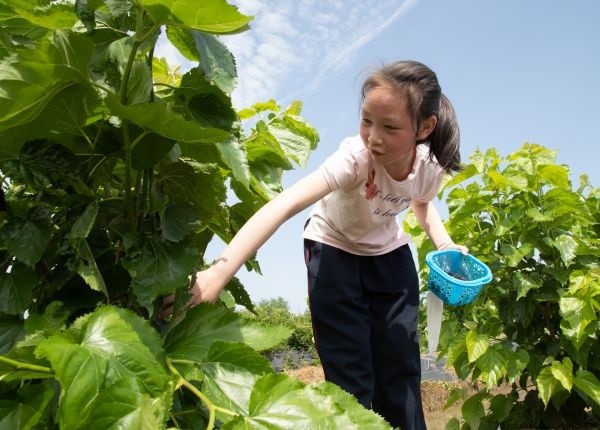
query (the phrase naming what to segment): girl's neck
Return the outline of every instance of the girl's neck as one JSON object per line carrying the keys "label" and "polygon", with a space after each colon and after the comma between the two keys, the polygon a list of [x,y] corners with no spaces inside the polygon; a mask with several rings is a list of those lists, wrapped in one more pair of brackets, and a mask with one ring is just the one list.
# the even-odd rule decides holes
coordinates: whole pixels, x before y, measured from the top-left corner
{"label": "girl's neck", "polygon": [[397,161],[397,162],[387,166],[385,166],[387,172],[394,180],[399,181],[406,179],[413,169],[414,164],[416,157],[416,145],[414,145],[411,150],[410,155]]}

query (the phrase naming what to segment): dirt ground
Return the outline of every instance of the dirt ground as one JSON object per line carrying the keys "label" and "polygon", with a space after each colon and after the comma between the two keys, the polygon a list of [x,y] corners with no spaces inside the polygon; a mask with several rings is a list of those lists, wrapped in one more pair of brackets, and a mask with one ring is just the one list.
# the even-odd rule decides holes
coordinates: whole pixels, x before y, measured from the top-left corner
{"label": "dirt ground", "polygon": [[[422,390],[423,406],[426,422],[429,430],[443,430],[446,424],[451,418],[460,416],[460,402],[458,402],[448,409],[444,410],[445,403],[452,388],[459,386],[459,382],[435,381],[426,380],[422,382]],[[324,379],[321,367],[310,366],[294,370],[287,371],[286,373],[295,377],[305,383],[319,382]]]}

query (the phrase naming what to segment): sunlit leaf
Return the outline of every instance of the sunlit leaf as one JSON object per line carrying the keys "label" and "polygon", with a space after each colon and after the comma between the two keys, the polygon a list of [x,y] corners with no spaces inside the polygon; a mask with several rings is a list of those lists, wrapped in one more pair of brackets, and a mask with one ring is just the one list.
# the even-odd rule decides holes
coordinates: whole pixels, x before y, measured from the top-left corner
{"label": "sunlit leaf", "polygon": [[219,40],[217,36],[206,34],[201,32],[193,31],[192,35],[196,48],[199,54],[199,66],[208,80],[216,85],[223,91],[228,94],[232,92],[236,84],[237,73],[235,61],[233,56],[225,44]]}
{"label": "sunlit leaf", "polygon": [[164,424],[165,417],[169,403],[167,398],[155,397],[151,396],[142,384],[140,380],[132,377],[123,377],[99,393],[98,397],[94,401],[94,405],[83,427],[87,429],[105,430],[110,428],[151,429],[161,428]]}
{"label": "sunlit leaf", "polygon": [[485,381],[487,386],[490,387],[494,386],[503,376],[506,372],[507,360],[501,349],[497,347],[489,348],[478,360],[476,364],[481,371],[481,378]]}
{"label": "sunlit leaf", "polygon": [[541,370],[536,379],[536,384],[539,394],[539,395],[545,406],[547,406],[550,399],[554,393],[558,384],[558,380],[553,376],[550,366],[546,366]]}
{"label": "sunlit leaf", "polygon": [[569,357],[565,357],[562,362],[557,361],[553,361],[551,368],[552,375],[556,378],[567,391],[570,391],[573,385],[573,364]]}
{"label": "sunlit leaf", "polygon": [[561,258],[564,264],[568,267],[576,256],[577,243],[571,235],[562,234],[554,240],[554,246],[560,253]]}
{"label": "sunlit leaf", "polygon": [[76,16],[74,15],[72,6],[66,3],[52,3],[48,2],[46,6],[38,5],[32,7],[32,3],[26,0],[12,0],[8,3],[16,16],[22,17],[34,25],[50,29],[71,29],[76,22]]}
{"label": "sunlit leaf", "polygon": [[591,372],[587,370],[580,368],[577,372],[573,381],[576,388],[583,392],[593,400],[596,404],[600,405],[600,382],[596,376]]}
{"label": "sunlit leaf", "polygon": [[467,350],[469,362],[474,362],[486,352],[489,346],[489,340],[487,336],[482,334],[477,333],[475,330],[471,330],[467,333],[466,340]]}
{"label": "sunlit leaf", "polygon": [[225,34],[237,32],[245,30],[251,18],[238,12],[237,8],[231,5],[224,0],[205,0],[200,4],[192,0],[142,0],[139,2],[152,18],[156,25],[174,25],[210,33]]}
{"label": "sunlit leaf", "polygon": [[[59,412],[60,427],[75,428],[92,414],[96,406],[95,401],[99,401],[98,406],[104,403],[104,390],[109,389],[109,399],[118,394],[111,386],[125,379],[132,378],[144,383],[141,392],[160,396],[168,386],[168,377],[155,350],[148,346],[156,343],[157,333],[153,332],[148,322],[144,321],[130,312],[113,307],[103,307],[79,321],[78,327],[53,336],[39,345],[37,349],[38,354],[49,359],[62,388]],[[126,398],[131,396],[131,384],[127,388]]]}
{"label": "sunlit leaf", "polygon": [[228,139],[230,135],[227,131],[219,129],[202,127],[197,122],[187,120],[174,112],[166,105],[161,103],[141,103],[130,106],[126,106],[117,101],[114,97],[108,97],[105,102],[115,116],[119,116],[130,121],[140,127],[154,132],[167,138],[184,142],[201,143],[216,143]]}
{"label": "sunlit leaf", "polygon": [[[63,90],[86,78],[88,71],[87,65],[91,57],[92,49],[91,43],[84,37],[75,33],[58,31],[54,34],[52,39],[45,40],[38,45],[35,50],[19,50],[19,55],[6,57],[0,61],[0,130],[5,130],[34,120],[51,100]],[[25,81],[20,76],[27,76]]]}
{"label": "sunlit leaf", "polygon": [[201,304],[187,311],[185,318],[176,324],[167,334],[165,338],[165,348],[168,354],[172,358],[191,360],[202,363],[206,359],[208,350],[215,341],[242,342],[258,350],[264,350],[274,347],[291,335],[291,330],[283,327],[275,326],[268,327],[254,321],[245,320],[228,310],[206,304]]}

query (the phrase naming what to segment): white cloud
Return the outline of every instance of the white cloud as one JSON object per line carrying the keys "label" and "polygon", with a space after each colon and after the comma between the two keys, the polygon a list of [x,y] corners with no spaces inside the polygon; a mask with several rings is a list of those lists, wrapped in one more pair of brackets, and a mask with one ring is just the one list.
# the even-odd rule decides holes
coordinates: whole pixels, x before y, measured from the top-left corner
{"label": "white cloud", "polygon": [[[357,51],[366,45],[405,14],[419,0],[364,0],[349,7],[348,2],[338,1],[325,2],[310,0],[281,0],[275,3],[264,0],[255,0],[249,4],[246,0],[235,0],[241,12],[256,16],[251,24],[251,31],[222,39],[229,46],[237,60],[239,79],[238,86],[233,95],[234,102],[240,107],[271,98],[279,100],[297,98],[311,92],[326,75],[347,65]],[[252,39],[255,43],[240,44],[241,39]]]}
{"label": "white cloud", "polygon": [[226,36],[221,38],[235,56],[238,72],[238,85],[233,94],[233,100],[236,106],[243,107],[272,98],[282,102],[302,97],[314,90],[321,80],[330,73],[346,66],[354,58],[354,54],[404,15],[419,0],[363,0],[359,2],[352,2],[352,6],[341,0],[327,2],[311,0],[280,0],[276,2],[264,0],[232,0],[243,14],[255,16],[250,25],[251,29],[241,34]]}

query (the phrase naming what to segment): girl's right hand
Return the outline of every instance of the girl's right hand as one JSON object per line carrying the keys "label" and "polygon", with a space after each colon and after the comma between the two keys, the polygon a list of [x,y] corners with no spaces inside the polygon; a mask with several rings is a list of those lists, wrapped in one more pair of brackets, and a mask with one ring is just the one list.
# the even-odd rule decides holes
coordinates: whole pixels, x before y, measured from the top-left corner
{"label": "girl's right hand", "polygon": [[[188,308],[195,306],[203,302],[215,303],[218,298],[223,286],[219,278],[215,276],[211,267],[210,267],[202,271],[197,272],[195,276],[195,281],[190,290],[191,297],[185,307]],[[172,293],[163,300],[163,306],[162,315],[164,319],[172,315],[173,309],[173,305],[175,297]]]}
{"label": "girl's right hand", "polygon": [[192,296],[186,307],[192,307],[202,302],[215,303],[223,287],[222,283],[219,277],[215,276],[213,266],[212,266],[204,270],[196,273],[195,282],[191,290]]}

